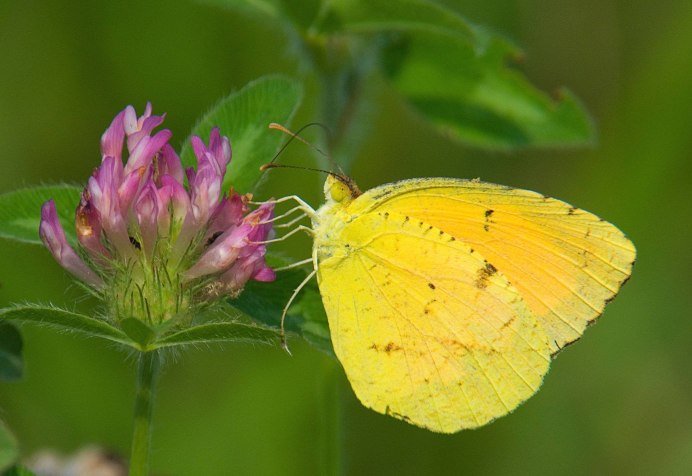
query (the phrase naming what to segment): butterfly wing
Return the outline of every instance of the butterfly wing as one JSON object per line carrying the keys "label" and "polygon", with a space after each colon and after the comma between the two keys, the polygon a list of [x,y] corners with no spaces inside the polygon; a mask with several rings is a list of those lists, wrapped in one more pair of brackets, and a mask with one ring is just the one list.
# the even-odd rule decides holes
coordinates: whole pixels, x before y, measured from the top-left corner
{"label": "butterfly wing", "polygon": [[636,252],[633,245],[618,228],[590,213],[576,208],[564,202],[529,191],[480,182],[455,179],[417,179],[381,186],[369,191],[358,199],[359,213],[382,211],[401,213],[412,218],[418,217],[463,241],[490,261],[519,291],[547,334],[553,354],[579,338],[587,326],[596,319],[630,276]]}
{"label": "butterfly wing", "polygon": [[319,257],[318,282],[328,318],[335,352],[343,366],[357,396],[365,406],[437,432],[451,432],[480,426],[511,411],[536,392],[549,365],[550,353],[545,334],[515,287],[487,261],[467,245],[439,229],[401,214],[373,212],[363,214],[351,220],[328,240],[323,236],[317,251]]}

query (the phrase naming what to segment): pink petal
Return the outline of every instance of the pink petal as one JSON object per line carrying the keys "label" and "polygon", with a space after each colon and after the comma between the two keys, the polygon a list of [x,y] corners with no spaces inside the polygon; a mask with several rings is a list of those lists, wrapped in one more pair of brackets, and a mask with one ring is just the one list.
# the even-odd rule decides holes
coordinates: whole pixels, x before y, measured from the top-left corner
{"label": "pink petal", "polygon": [[241,252],[244,246],[247,246],[247,235],[251,230],[251,226],[247,225],[242,225],[225,232],[220,236],[202,256],[197,263],[185,272],[185,279],[189,281],[198,277],[210,274],[222,272],[230,267],[235,261]]}
{"label": "pink petal", "polygon": [[94,259],[102,264],[110,258],[110,254],[101,242],[102,227],[98,211],[91,202],[91,198],[88,189],[84,189],[76,213],[75,225],[77,237],[80,243],[89,253]]}
{"label": "pink petal", "polygon": [[103,156],[111,156],[120,159],[122,154],[122,150],[124,137],[124,126],[123,122],[127,109],[122,111],[113,119],[111,124],[101,137],[101,148]]}
{"label": "pink petal", "polygon": [[169,144],[165,144],[162,149],[160,157],[158,161],[158,170],[157,176],[160,177],[166,175],[170,176],[180,183],[183,183],[184,177],[184,173],[180,158],[174,150]]}
{"label": "pink petal", "polygon": [[172,135],[171,130],[164,130],[160,131],[152,137],[146,136],[141,139],[135,148],[131,153],[126,164],[125,169],[126,174],[140,167],[148,167],[157,153],[168,141]]}
{"label": "pink petal", "polygon": [[247,213],[247,198],[237,193],[233,192],[229,197],[224,197],[219,205],[210,219],[205,238],[205,242],[212,236],[218,233],[226,230],[232,226],[237,226],[242,222],[244,214]]}
{"label": "pink petal", "polygon": [[252,277],[254,280],[262,282],[273,282],[276,278],[276,273],[271,268],[267,266],[263,262],[263,266],[259,267],[259,268]]}
{"label": "pink petal", "polygon": [[95,287],[100,287],[104,284],[101,278],[92,270],[86,264],[75,252],[67,242],[65,234],[57,215],[55,204],[52,199],[42,205],[39,233],[42,240],[51,252],[56,260],[68,271],[81,280]]}
{"label": "pink petal", "polygon": [[158,195],[157,190],[153,182],[149,181],[140,194],[135,205],[135,211],[142,241],[141,246],[147,256],[151,257],[157,240],[157,223],[159,207],[158,204]]}

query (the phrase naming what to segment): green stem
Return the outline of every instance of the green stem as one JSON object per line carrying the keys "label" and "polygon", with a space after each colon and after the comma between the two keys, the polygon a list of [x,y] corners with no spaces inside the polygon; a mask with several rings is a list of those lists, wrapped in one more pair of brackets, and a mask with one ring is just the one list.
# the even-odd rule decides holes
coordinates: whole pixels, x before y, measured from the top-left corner
{"label": "green stem", "polygon": [[325,363],[319,375],[320,413],[322,420],[320,427],[322,433],[318,441],[318,449],[320,456],[320,466],[321,474],[327,474],[337,476],[344,474],[344,470],[341,452],[343,447],[343,422],[341,394],[342,390],[340,370],[335,363],[330,361]]}
{"label": "green stem", "polygon": [[159,351],[152,351],[148,352],[140,352],[137,370],[137,385],[134,414],[134,425],[129,476],[144,476],[148,474],[151,433],[152,414],[154,399],[154,391],[160,365],[160,358]]}

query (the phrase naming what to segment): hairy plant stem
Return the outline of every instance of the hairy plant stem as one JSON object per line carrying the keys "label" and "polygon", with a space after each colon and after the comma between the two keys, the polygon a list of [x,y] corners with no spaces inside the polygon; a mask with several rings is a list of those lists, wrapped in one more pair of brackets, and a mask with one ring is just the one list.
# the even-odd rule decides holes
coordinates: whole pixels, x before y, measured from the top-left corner
{"label": "hairy plant stem", "polygon": [[144,476],[148,475],[153,409],[155,388],[160,366],[160,351],[152,351],[148,352],[140,352],[137,367],[137,384],[134,413],[134,423],[129,476]]}

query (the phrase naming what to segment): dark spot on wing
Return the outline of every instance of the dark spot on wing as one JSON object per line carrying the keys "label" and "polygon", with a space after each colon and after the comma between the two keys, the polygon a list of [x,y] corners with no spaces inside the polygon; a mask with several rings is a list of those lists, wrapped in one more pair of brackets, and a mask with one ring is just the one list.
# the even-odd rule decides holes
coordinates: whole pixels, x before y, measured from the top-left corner
{"label": "dark spot on wing", "polygon": [[484,267],[479,269],[477,273],[477,277],[474,284],[479,289],[483,289],[487,287],[489,278],[497,272],[497,269],[490,263],[486,261]]}
{"label": "dark spot on wing", "polygon": [[570,207],[568,210],[568,215],[574,215],[577,209],[575,208],[577,207]]}
{"label": "dark spot on wing", "polygon": [[512,315],[512,317],[504,323],[502,324],[501,329],[504,329],[511,325],[515,320],[517,316],[516,315]]}
{"label": "dark spot on wing", "polygon": [[378,344],[374,343],[367,349],[376,350],[374,351],[378,352],[382,351],[389,355],[392,352],[402,350],[402,347],[398,345],[393,342],[389,342],[384,346],[376,345]]}
{"label": "dark spot on wing", "polygon": [[428,285],[429,288],[434,290],[435,288],[436,290],[436,286],[433,283],[429,282]]}
{"label": "dark spot on wing", "polygon": [[490,217],[493,215],[494,211],[493,209],[488,209],[484,211],[485,223],[483,227],[486,232],[489,231],[489,226],[491,223],[495,223]]}
{"label": "dark spot on wing", "polygon": [[390,342],[384,347],[384,351],[388,354],[394,351],[397,351],[402,349],[401,347],[397,345],[392,342]]}

